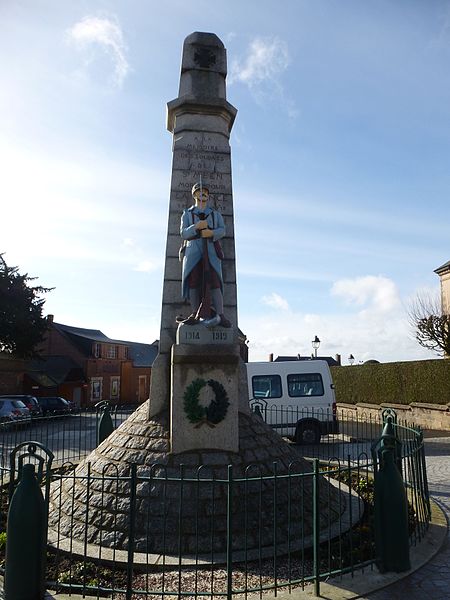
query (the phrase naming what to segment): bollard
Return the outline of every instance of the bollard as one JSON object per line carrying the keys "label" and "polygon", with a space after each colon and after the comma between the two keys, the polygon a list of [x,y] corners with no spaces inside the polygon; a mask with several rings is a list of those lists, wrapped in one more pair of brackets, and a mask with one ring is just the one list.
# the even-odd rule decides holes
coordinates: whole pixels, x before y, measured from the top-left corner
{"label": "bollard", "polygon": [[378,453],[379,462],[381,463],[383,451],[388,449],[393,452],[394,461],[401,475],[402,473],[402,442],[398,439],[394,425],[395,423],[394,416],[388,415],[385,421],[385,425],[384,425],[379,443],[380,447]]}
{"label": "bollard", "polygon": [[254,410],[254,414],[262,419],[263,419],[263,416],[260,409],[259,405],[255,405]]}
{"label": "bollard", "polygon": [[98,423],[97,434],[97,445],[101,444],[114,430],[114,426],[110,412],[110,408],[108,403],[105,403],[101,408],[103,409]]}
{"label": "bollard", "polygon": [[381,457],[381,464],[375,479],[374,502],[374,522],[377,565],[381,573],[389,571],[402,572],[410,569],[409,549],[408,504],[404,484],[400,473],[394,461],[394,452],[392,447],[382,450]]}
{"label": "bollard", "polygon": [[44,500],[35,473],[34,464],[23,464],[19,482],[11,500],[8,513],[4,594],[5,600],[42,600],[44,596],[44,576],[46,549],[46,514]]}

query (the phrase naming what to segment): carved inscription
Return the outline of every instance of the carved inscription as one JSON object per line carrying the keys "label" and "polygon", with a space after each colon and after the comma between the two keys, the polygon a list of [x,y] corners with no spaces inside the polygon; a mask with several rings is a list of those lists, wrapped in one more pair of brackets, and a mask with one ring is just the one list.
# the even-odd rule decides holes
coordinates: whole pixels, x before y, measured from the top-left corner
{"label": "carved inscription", "polygon": [[187,144],[186,146],[186,150],[197,151],[208,151],[219,152],[220,148],[216,145],[211,145],[200,143],[196,143],[198,144]]}
{"label": "carved inscription", "polygon": [[198,331],[190,331],[188,330],[184,332],[184,337],[186,341],[195,340],[200,340],[200,332]]}
{"label": "carved inscription", "polygon": [[187,161],[188,168],[192,170],[199,170],[203,171],[207,170],[215,172],[216,168],[220,169],[225,160],[225,154],[210,154],[195,152],[189,152],[185,151],[179,153],[176,157],[183,161]]}
{"label": "carved inscription", "polygon": [[[212,172],[208,172],[204,174],[207,174],[209,180],[222,180],[223,178],[223,174],[221,173]],[[192,179],[192,174],[196,175],[200,175],[201,171],[184,170],[180,170],[180,171],[183,175],[183,177]]]}
{"label": "carved inscription", "polygon": [[[222,184],[212,183],[205,178],[204,181],[205,185],[208,184],[209,191],[213,193],[219,191],[226,192],[227,188],[226,186]],[[179,182],[178,187],[180,189],[190,190],[192,186],[192,183],[186,182]],[[199,179],[200,173],[198,173],[194,179],[195,180]]]}
{"label": "carved inscription", "polygon": [[183,343],[192,345],[211,344],[215,345],[228,344],[232,344],[234,341],[234,332],[231,330],[225,330],[221,328],[208,329],[202,325],[196,326],[190,326],[180,325],[177,331],[177,343]]}
{"label": "carved inscription", "polygon": [[200,177],[201,177],[203,181],[208,187],[211,193],[226,193],[230,186],[229,183],[230,175],[214,172],[210,172],[206,170],[182,170],[180,169],[176,171],[179,175],[178,183],[174,178],[172,185],[177,189],[190,190],[194,181],[199,181]]}
{"label": "carved inscription", "polygon": [[228,341],[228,332],[224,331],[213,331],[212,334],[212,339],[215,341],[220,341],[224,342]]}

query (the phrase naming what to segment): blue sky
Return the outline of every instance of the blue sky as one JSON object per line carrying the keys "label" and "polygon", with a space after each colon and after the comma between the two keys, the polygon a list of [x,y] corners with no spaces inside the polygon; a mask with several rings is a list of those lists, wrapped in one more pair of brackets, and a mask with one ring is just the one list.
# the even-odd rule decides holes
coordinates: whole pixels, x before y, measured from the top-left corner
{"label": "blue sky", "polygon": [[374,357],[382,361],[434,358],[413,340],[405,309],[417,293],[438,291],[438,279],[433,270],[450,259],[450,2],[378,1],[214,1],[118,2],[93,0],[76,2],[3,0],[0,4],[0,200],[0,249],[8,263],[39,277],[39,283],[56,289],[47,295],[46,309],[60,323],[100,329],[113,338],[151,342],[158,337],[171,165],[171,135],[165,130],[165,104],[177,96],[182,42],[193,31],[213,31],[225,42],[228,54],[228,100],[239,109],[231,139],[236,230],[239,324],[250,340],[250,360],[265,360],[269,353],[309,355],[315,334],[323,341],[319,354],[353,354],[358,362]]}

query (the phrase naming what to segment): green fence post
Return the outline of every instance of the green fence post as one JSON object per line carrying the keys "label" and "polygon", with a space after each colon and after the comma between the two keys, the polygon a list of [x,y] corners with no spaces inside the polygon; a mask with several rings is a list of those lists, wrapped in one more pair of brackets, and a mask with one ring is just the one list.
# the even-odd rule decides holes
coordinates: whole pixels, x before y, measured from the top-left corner
{"label": "green fence post", "polygon": [[226,550],[227,556],[227,600],[232,600],[232,545],[233,541],[232,536],[233,529],[232,527],[233,505],[233,466],[228,464],[227,493],[227,546]]}
{"label": "green fence post", "polygon": [[401,475],[402,473],[402,441],[398,438],[397,431],[397,415],[393,409],[385,409],[383,412],[383,422],[384,426],[382,432],[380,443],[380,448],[379,455],[381,460],[381,454],[387,447],[393,451],[394,461]]}
{"label": "green fence post", "polygon": [[314,584],[314,593],[316,597],[320,597],[320,558],[319,554],[320,536],[320,520],[319,485],[319,460],[314,458],[313,465],[313,562]]}
{"label": "green fence post", "polygon": [[20,480],[11,500],[8,514],[5,572],[5,600],[40,600],[44,598],[45,589],[44,582],[45,549],[46,545],[46,516],[45,503],[35,473],[34,465],[30,463],[22,466]]}
{"label": "green fence post", "polygon": [[133,593],[133,578],[134,556],[136,513],[137,475],[137,464],[133,463],[132,462],[130,470],[130,501],[129,518],[128,541],[126,573],[126,600],[131,600]]}
{"label": "green fence post", "polygon": [[431,519],[431,509],[429,492],[428,483],[425,453],[423,434],[421,429],[419,433],[420,455],[420,470],[422,475],[423,489],[423,494],[425,498],[427,513],[427,519],[430,523]]}
{"label": "green fence post", "polygon": [[114,431],[114,427],[112,419],[110,412],[110,406],[108,402],[103,402],[96,405],[99,409],[103,411],[98,422],[97,433],[97,445],[99,445]]}
{"label": "green fence post", "polygon": [[378,455],[380,464],[375,477],[374,500],[374,527],[377,562],[380,572],[390,571],[399,572],[410,570],[409,545],[408,506],[406,492],[401,473],[395,461],[395,455],[399,440],[393,433],[392,419],[388,417],[380,442],[381,447]]}

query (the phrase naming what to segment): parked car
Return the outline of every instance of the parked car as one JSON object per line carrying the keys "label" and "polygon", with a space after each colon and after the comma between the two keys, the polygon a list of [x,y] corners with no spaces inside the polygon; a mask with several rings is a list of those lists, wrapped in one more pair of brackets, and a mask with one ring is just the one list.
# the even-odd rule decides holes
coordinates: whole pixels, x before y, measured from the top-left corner
{"label": "parked car", "polygon": [[43,413],[41,408],[36,397],[31,395],[9,395],[7,396],[0,396],[0,399],[4,397],[12,398],[13,399],[18,400],[24,403],[29,410],[32,417],[41,417]]}
{"label": "parked car", "polygon": [[71,408],[68,401],[61,397],[38,397],[37,399],[41,407],[44,416],[59,415],[67,415],[71,413]]}
{"label": "parked car", "polygon": [[2,396],[0,399],[0,423],[23,425],[25,425],[31,422],[31,416],[29,410],[21,400],[18,400],[13,397]]}

